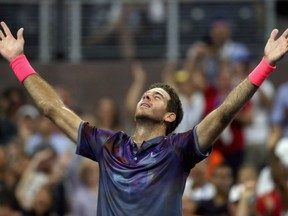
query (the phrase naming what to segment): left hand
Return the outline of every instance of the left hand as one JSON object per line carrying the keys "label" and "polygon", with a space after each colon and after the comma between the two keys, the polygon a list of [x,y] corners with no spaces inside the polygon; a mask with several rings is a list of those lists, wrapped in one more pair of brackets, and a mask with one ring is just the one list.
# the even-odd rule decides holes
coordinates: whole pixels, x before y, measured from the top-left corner
{"label": "left hand", "polygon": [[4,34],[0,29],[0,54],[6,59],[10,62],[16,58],[17,57],[23,54],[24,50],[24,42],[23,33],[24,29],[22,28],[19,29],[17,33],[17,39],[15,39],[7,25],[6,26],[5,22],[1,22],[1,25],[4,31]]}
{"label": "left hand", "polygon": [[276,37],[279,32],[279,30],[278,29],[274,29],[271,33],[269,38],[264,49],[265,57],[269,64],[274,65],[288,52],[288,28],[277,40]]}

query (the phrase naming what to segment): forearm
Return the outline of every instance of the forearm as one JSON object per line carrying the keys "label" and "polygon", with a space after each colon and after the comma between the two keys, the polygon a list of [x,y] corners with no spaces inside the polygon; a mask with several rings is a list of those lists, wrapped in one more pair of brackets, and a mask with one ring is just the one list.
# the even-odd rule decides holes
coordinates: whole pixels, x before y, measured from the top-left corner
{"label": "forearm", "polygon": [[[246,104],[251,98],[258,88],[258,87],[252,84],[248,78],[243,81],[235,88],[232,90],[225,100],[222,105],[205,117],[203,121],[198,125],[197,129],[198,141],[200,148],[200,150],[205,151],[215,142],[218,137],[222,132],[230,123],[234,119],[236,115]],[[209,134],[209,136],[206,135]]]}
{"label": "forearm", "polygon": [[53,116],[53,109],[56,109],[65,106],[53,88],[45,81],[38,75],[32,75],[23,81],[23,84],[25,88],[36,104],[38,108],[42,111],[44,115],[50,118],[54,117]]}
{"label": "forearm", "polygon": [[282,129],[281,125],[276,124],[271,126],[270,132],[267,142],[267,147],[270,152],[270,153],[274,154],[275,147],[282,136]]}
{"label": "forearm", "polygon": [[237,87],[232,90],[223,103],[218,109],[222,114],[220,123],[222,123],[224,127],[233,120],[236,115],[247,103],[252,97],[256,91],[257,91],[258,87],[252,84],[250,80],[247,78],[241,82]]}
{"label": "forearm", "polygon": [[176,70],[177,66],[177,63],[172,61],[168,61],[165,65],[164,69],[162,71],[162,76],[161,74],[163,82],[168,84],[174,87],[175,89],[175,83],[173,78],[173,74]]}
{"label": "forearm", "polygon": [[[254,94],[259,87],[269,75],[276,67],[271,65],[264,57],[261,62],[257,66],[249,75],[246,79],[245,79],[233,89],[222,104],[222,105],[212,112],[200,122],[197,128],[198,141],[200,150],[205,151],[213,144],[224,129],[235,117],[238,112],[244,107]],[[206,135],[209,134],[209,136]]]}
{"label": "forearm", "polygon": [[24,86],[36,104],[46,117],[50,119],[65,133],[75,142],[77,141],[77,135],[78,127],[81,121],[81,119],[75,114],[65,106],[61,99],[57,94],[55,90],[44,80],[37,74],[36,75],[32,75],[26,78],[23,83]]}
{"label": "forearm", "polygon": [[243,198],[239,201],[235,215],[236,216],[242,216],[246,215],[248,216],[250,211],[249,210],[249,203],[248,203],[249,201],[247,199]]}
{"label": "forearm", "polygon": [[30,209],[32,205],[32,201],[31,199],[27,199],[27,188],[30,188],[31,182],[34,174],[36,170],[38,165],[39,165],[40,161],[39,159],[32,158],[32,160],[29,164],[25,171],[23,173],[19,181],[15,190],[15,194],[17,199],[21,206],[23,208],[26,210]]}

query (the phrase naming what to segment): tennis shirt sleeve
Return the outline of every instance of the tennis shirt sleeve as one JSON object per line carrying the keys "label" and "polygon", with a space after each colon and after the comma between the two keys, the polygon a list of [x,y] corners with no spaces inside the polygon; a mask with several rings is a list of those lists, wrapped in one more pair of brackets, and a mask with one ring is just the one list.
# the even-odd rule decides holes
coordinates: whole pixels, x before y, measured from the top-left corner
{"label": "tennis shirt sleeve", "polygon": [[92,126],[87,122],[81,122],[81,123],[78,130],[78,139],[77,143],[76,154],[86,157],[90,159],[98,162],[101,156],[102,148],[103,144],[112,136],[118,132],[115,131],[100,129],[96,127]]}
{"label": "tennis shirt sleeve", "polygon": [[173,144],[177,155],[182,159],[184,166],[188,169],[189,169],[193,168],[196,164],[209,156],[212,150],[212,146],[205,152],[201,152],[199,148],[198,140],[197,138],[196,127],[193,128],[193,129],[183,133],[176,134],[172,136],[173,140]]}

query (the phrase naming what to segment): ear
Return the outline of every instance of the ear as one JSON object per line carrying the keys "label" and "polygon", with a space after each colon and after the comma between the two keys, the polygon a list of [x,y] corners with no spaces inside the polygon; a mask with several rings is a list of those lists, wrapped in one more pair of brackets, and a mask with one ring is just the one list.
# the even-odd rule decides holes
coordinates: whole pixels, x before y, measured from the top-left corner
{"label": "ear", "polygon": [[168,122],[172,122],[176,120],[176,114],[172,112],[167,112],[164,117],[164,121]]}

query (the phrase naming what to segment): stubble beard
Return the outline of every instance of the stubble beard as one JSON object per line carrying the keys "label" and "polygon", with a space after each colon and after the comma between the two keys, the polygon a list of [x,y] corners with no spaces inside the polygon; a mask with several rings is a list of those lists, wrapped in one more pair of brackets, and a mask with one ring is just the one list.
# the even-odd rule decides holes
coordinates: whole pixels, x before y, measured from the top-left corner
{"label": "stubble beard", "polygon": [[154,125],[162,123],[163,120],[159,118],[154,117],[154,118],[150,116],[146,115],[136,115],[135,117],[135,121],[138,125],[139,124],[145,125],[143,124],[150,125]]}

